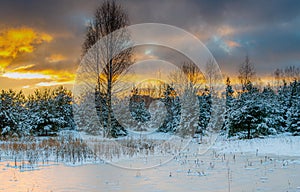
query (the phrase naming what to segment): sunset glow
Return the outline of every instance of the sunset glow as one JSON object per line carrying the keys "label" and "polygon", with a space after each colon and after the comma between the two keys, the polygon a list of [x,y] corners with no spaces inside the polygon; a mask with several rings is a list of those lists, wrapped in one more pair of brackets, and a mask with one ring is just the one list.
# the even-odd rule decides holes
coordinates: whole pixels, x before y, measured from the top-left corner
{"label": "sunset glow", "polygon": [[[247,53],[254,65],[256,73],[257,84],[266,84],[275,82],[273,74],[277,68],[281,69],[293,65],[299,68],[299,22],[298,11],[291,10],[288,17],[283,17],[286,12],[277,2],[272,6],[261,6],[250,4],[237,4],[228,2],[221,5],[221,11],[210,2],[185,1],[173,3],[174,7],[165,6],[163,17],[160,8],[156,7],[161,2],[157,1],[149,3],[126,1],[123,6],[128,8],[128,15],[132,16],[129,23],[134,24],[148,22],[169,24],[183,29],[199,38],[217,60],[224,77],[230,76],[233,84],[238,84],[238,69]],[[85,37],[86,23],[93,14],[92,10],[97,4],[96,0],[86,3],[78,2],[69,7],[68,3],[57,1],[45,3],[34,2],[35,6],[22,10],[18,9],[15,2],[7,1],[1,8],[0,16],[1,20],[0,31],[0,86],[4,88],[29,89],[44,86],[70,85],[74,82],[76,71],[82,57],[81,48]],[[154,47],[150,47],[134,55],[135,61],[140,62],[149,59],[158,59],[165,54]],[[146,77],[159,78],[157,74],[158,69],[154,67],[156,62],[152,62],[150,67],[144,68],[143,74],[137,74],[129,77],[130,81],[140,81]],[[180,43],[180,38],[174,38],[174,42]],[[174,13],[184,13],[183,17]],[[176,58],[170,61],[179,62]],[[166,58],[174,58],[174,54]],[[277,14],[273,17],[274,9]],[[135,6],[140,8],[136,12]],[[160,77],[165,76],[161,73]],[[262,7],[268,8],[262,10]]]}
{"label": "sunset glow", "polygon": [[6,77],[14,79],[50,79],[52,78],[48,75],[41,74],[37,73],[23,73],[14,72],[10,73],[6,73],[1,76]]}
{"label": "sunset glow", "polygon": [[0,31],[0,57],[9,58],[16,58],[17,55],[24,52],[26,53],[30,53],[34,51],[35,47],[36,46],[44,42],[48,42],[52,41],[53,38],[49,34],[37,32],[30,28],[26,27],[21,27],[23,28],[12,28]]}

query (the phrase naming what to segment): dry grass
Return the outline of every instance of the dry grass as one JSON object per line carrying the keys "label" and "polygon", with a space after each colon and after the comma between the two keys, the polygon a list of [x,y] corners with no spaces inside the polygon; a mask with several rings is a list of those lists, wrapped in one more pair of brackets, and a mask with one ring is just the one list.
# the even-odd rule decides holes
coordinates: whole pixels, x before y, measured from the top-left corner
{"label": "dry grass", "polygon": [[96,139],[87,141],[70,135],[64,136],[42,138],[34,138],[34,137],[23,139],[15,139],[3,141],[0,142],[0,159],[11,161],[14,161],[16,168],[17,166],[45,164],[52,162],[59,162],[75,164],[81,164],[87,162],[103,162],[103,159],[110,160],[125,157],[133,157],[143,155],[147,156],[150,155],[158,154],[162,155],[172,153],[171,147],[169,142],[161,144],[162,141],[146,139],[125,139],[116,141],[112,140],[98,140]]}

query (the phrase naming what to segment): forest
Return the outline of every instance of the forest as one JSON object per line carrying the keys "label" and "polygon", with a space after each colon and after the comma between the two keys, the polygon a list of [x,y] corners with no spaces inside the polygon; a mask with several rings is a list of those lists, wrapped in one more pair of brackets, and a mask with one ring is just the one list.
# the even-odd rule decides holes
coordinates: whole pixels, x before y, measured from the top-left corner
{"label": "forest", "polygon": [[[250,66],[250,63],[244,63],[240,69],[240,76],[241,83],[238,85],[232,85],[229,76],[226,80],[226,88],[219,97],[214,99],[225,99],[225,105],[219,106],[221,109],[221,124],[215,124],[222,132],[230,137],[245,138],[249,139],[252,138],[285,133],[296,135],[300,135],[300,93],[299,68],[292,67],[288,67],[283,70],[276,70],[274,73],[274,85],[259,86],[250,80],[254,74],[254,68]],[[96,129],[92,121],[85,119],[86,124],[84,130],[78,130],[73,117],[73,111],[79,109],[77,104],[72,101],[72,92],[61,86],[53,89],[36,89],[33,94],[25,95],[22,91],[6,90],[2,90],[0,94],[0,132],[1,138],[14,138],[30,136],[56,136],[58,132],[65,130],[73,130],[82,131],[92,134],[100,134],[98,126]],[[120,105],[123,107],[129,107],[131,115],[134,119],[140,122],[147,122],[151,117],[149,110],[149,106],[150,102],[157,100],[161,101],[166,108],[167,114],[163,123],[160,127],[156,127],[158,132],[169,132],[175,134],[182,120],[180,95],[174,94],[174,90],[171,85],[166,85],[161,88],[162,96],[154,98],[150,95],[146,95],[136,88],[132,90],[129,106]],[[211,98],[210,90],[207,85],[205,89],[194,93],[198,99],[199,111],[197,124],[193,134],[205,134],[206,127],[209,126],[211,115]],[[107,128],[108,114],[108,109],[105,96],[96,92],[95,109],[87,109],[97,111],[98,121],[102,121],[103,129]],[[127,133],[126,129],[119,124],[116,118],[112,117],[112,122],[111,137],[125,136]],[[251,70],[244,74],[245,70],[250,67]],[[188,126],[188,122],[184,122],[184,126]],[[246,75],[249,79],[245,79]]]}

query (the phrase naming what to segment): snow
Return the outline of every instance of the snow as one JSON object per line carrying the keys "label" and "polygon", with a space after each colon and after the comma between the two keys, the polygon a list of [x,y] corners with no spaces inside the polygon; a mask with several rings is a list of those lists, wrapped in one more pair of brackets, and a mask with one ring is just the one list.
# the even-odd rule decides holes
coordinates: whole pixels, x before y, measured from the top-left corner
{"label": "snow", "polygon": [[[117,167],[107,163],[90,164],[79,166],[70,166],[62,164],[56,164],[50,162],[50,166],[45,166],[39,165],[38,170],[31,167],[26,167],[27,171],[20,171],[19,167],[14,168],[14,162],[0,161],[0,191],[10,192],[17,191],[53,191],[57,192],[66,191],[70,191],[74,192],[85,191],[93,192],[100,191],[112,191],[133,192],[137,191],[150,192],[173,191],[171,192],[192,191],[212,191],[216,192],[233,191],[285,191],[300,192],[300,183],[299,179],[300,167],[300,137],[285,136],[284,135],[277,137],[270,137],[262,139],[242,140],[224,140],[224,137],[219,137],[216,142],[205,154],[197,154],[200,145],[196,143],[191,143],[188,148],[176,156],[170,161],[162,164],[155,168],[135,170]],[[166,135],[159,133],[161,139],[165,138]],[[143,162],[148,163],[153,159],[148,159],[149,162]]]}
{"label": "snow", "polygon": [[272,137],[268,137],[263,139],[257,138],[249,140],[221,140],[217,142],[216,143],[213,148],[219,152],[222,153],[256,153],[258,150],[258,153],[263,154],[271,154],[281,156],[299,156],[300,158],[300,137],[298,136],[286,136],[282,135],[280,136]]}

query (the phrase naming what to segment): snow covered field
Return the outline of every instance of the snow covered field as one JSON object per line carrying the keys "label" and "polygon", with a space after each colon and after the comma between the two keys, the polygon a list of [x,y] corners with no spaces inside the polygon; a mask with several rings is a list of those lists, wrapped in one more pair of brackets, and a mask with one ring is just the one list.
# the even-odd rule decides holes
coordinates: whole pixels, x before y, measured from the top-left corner
{"label": "snow covered field", "polygon": [[0,162],[0,191],[10,192],[19,191],[62,191],[127,191],[159,192],[166,191],[244,191],[289,191],[300,192],[300,137],[281,136],[281,137],[247,140],[240,140],[226,141],[220,137],[213,147],[205,154],[197,154],[199,144],[191,144],[188,149],[177,156],[169,162],[155,168],[144,170],[129,170],[102,163],[94,165],[69,166],[61,164],[55,164],[48,166],[39,166],[36,170],[21,171],[17,168],[12,168],[13,163],[5,161]]}

